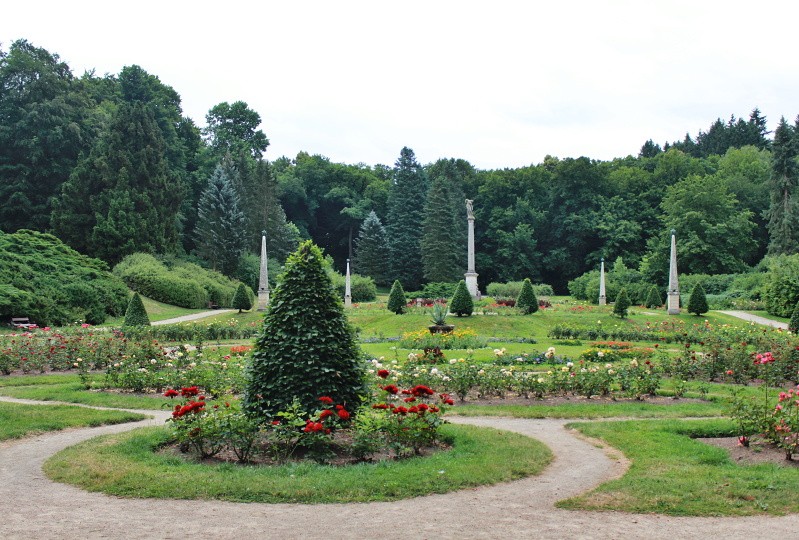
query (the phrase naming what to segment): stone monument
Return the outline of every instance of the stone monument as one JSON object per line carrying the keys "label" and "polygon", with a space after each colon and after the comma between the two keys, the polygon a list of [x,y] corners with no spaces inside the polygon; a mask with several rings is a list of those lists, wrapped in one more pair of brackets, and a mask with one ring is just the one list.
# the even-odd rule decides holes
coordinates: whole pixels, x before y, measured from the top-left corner
{"label": "stone monument", "polygon": [[600,274],[599,295],[598,303],[600,306],[604,306],[607,304],[606,295],[605,274],[604,263],[604,258],[601,258]]}
{"label": "stone monument", "polygon": [[475,271],[474,227],[473,200],[465,200],[466,205],[468,225],[468,250],[467,271],[465,274],[465,282],[470,295],[474,298],[480,298],[480,293],[478,288],[477,279],[478,275]]}
{"label": "stone monument", "polygon": [[266,239],[266,231],[262,231],[261,259],[257,306],[257,311],[265,311],[269,303],[269,292],[268,273],[267,262]]}
{"label": "stone monument", "polygon": [[347,259],[346,267],[345,288],[345,294],[344,298],[345,308],[349,308],[352,307],[351,290],[350,260],[351,259]]}
{"label": "stone monument", "polygon": [[667,297],[667,313],[670,315],[675,315],[680,313],[680,296],[678,280],[676,246],[676,232],[673,228],[671,231],[671,239],[670,262],[669,277]]}

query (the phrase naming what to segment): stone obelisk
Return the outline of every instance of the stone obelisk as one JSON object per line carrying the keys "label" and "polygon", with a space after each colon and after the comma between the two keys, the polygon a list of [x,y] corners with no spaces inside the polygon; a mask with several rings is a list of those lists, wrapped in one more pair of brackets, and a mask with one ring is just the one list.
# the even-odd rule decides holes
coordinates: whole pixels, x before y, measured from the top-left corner
{"label": "stone obelisk", "polygon": [[680,296],[678,280],[676,245],[676,231],[672,228],[671,233],[670,266],[667,298],[667,313],[670,315],[675,315],[680,313]]}
{"label": "stone obelisk", "polygon": [[345,307],[348,308],[352,307],[351,288],[350,262],[350,259],[347,259],[346,267],[345,286],[345,292],[344,299]]}
{"label": "stone obelisk", "polygon": [[475,271],[474,227],[475,220],[473,212],[472,200],[466,199],[466,204],[468,227],[468,250],[467,271],[465,274],[465,282],[468,290],[473,298],[479,298],[480,295],[477,280],[478,275]]}
{"label": "stone obelisk", "polygon": [[600,306],[604,306],[607,304],[606,295],[605,272],[604,263],[604,258],[601,258],[600,275],[599,294],[598,303]]}
{"label": "stone obelisk", "polygon": [[258,294],[257,307],[257,311],[265,311],[269,303],[269,287],[267,261],[266,240],[265,231],[263,231],[262,235],[261,258]]}

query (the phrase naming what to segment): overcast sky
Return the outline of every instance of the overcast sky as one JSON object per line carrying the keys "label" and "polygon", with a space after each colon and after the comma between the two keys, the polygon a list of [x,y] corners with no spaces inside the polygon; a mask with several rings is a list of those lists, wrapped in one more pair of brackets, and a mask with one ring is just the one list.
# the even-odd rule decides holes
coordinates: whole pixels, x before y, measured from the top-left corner
{"label": "overcast sky", "polygon": [[745,117],[758,106],[772,130],[781,115],[792,121],[799,112],[799,72],[796,27],[799,4],[789,1],[501,1],[252,1],[233,0],[206,2],[169,0],[128,2],[24,0],[5,4],[0,12],[0,40],[4,51],[20,37],[61,56],[78,76],[86,70],[116,74],[124,66],[136,63],[181,94],[184,113],[203,127],[207,111],[218,102],[243,100],[262,117],[262,128],[271,141],[266,157],[295,156],[299,150],[325,155],[335,162],[393,165],[403,145],[411,147],[422,164],[444,157],[462,158],[483,169],[539,164],[547,154],[562,158],[584,156],[605,160],[637,153],[647,138],[662,144],[708,128],[715,118]]}

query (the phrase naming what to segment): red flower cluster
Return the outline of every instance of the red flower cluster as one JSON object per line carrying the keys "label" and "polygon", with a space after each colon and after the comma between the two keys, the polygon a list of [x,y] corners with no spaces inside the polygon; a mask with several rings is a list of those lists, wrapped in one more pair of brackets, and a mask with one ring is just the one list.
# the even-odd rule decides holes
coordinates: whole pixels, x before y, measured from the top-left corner
{"label": "red flower cluster", "polygon": [[318,400],[327,405],[331,405],[333,404],[333,400],[331,397],[327,396],[321,396]]}
{"label": "red flower cluster", "polygon": [[378,378],[379,377],[384,379],[388,377],[390,373],[390,371],[386,369],[381,369],[377,371]]}
{"label": "red flower cluster", "polygon": [[396,394],[399,392],[399,388],[395,385],[391,384],[383,387],[381,389],[391,394]]}
{"label": "red flower cluster", "polygon": [[174,409],[172,414],[173,418],[178,418],[182,417],[187,414],[192,413],[200,412],[206,405],[204,401],[197,401],[191,400],[183,406],[177,404]]}
{"label": "red flower cluster", "polygon": [[414,396],[421,397],[430,396],[434,395],[434,391],[428,387],[424,385],[417,385],[410,390],[410,393]]}
{"label": "red flower cluster", "polygon": [[771,352],[766,352],[761,354],[757,354],[755,357],[754,364],[757,365],[763,365],[775,362],[775,360]]}
{"label": "red flower cluster", "polygon": [[194,386],[181,388],[180,396],[187,397],[195,396],[199,394],[199,389],[196,385]]}
{"label": "red flower cluster", "polygon": [[447,405],[454,405],[454,401],[449,394],[443,393],[439,396],[442,402],[443,403]]}
{"label": "red flower cluster", "polygon": [[330,428],[325,428],[323,423],[319,422],[314,422],[310,419],[306,421],[306,425],[303,429],[303,432],[310,433],[322,432],[326,433],[330,433]]}
{"label": "red flower cluster", "polygon": [[174,389],[169,389],[165,391],[164,396],[167,397],[172,398],[177,396],[181,394],[176,390]]}

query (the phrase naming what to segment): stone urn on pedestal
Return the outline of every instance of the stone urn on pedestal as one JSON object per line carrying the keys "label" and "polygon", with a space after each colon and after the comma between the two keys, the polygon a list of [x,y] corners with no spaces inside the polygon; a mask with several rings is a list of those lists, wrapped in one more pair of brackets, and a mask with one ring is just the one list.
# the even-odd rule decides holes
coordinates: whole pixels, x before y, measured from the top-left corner
{"label": "stone urn on pedestal", "polygon": [[446,318],[448,314],[448,308],[442,303],[436,303],[434,304],[431,316],[431,321],[434,324],[428,327],[431,334],[443,333],[442,334],[450,333],[454,330],[455,326],[447,323]]}

